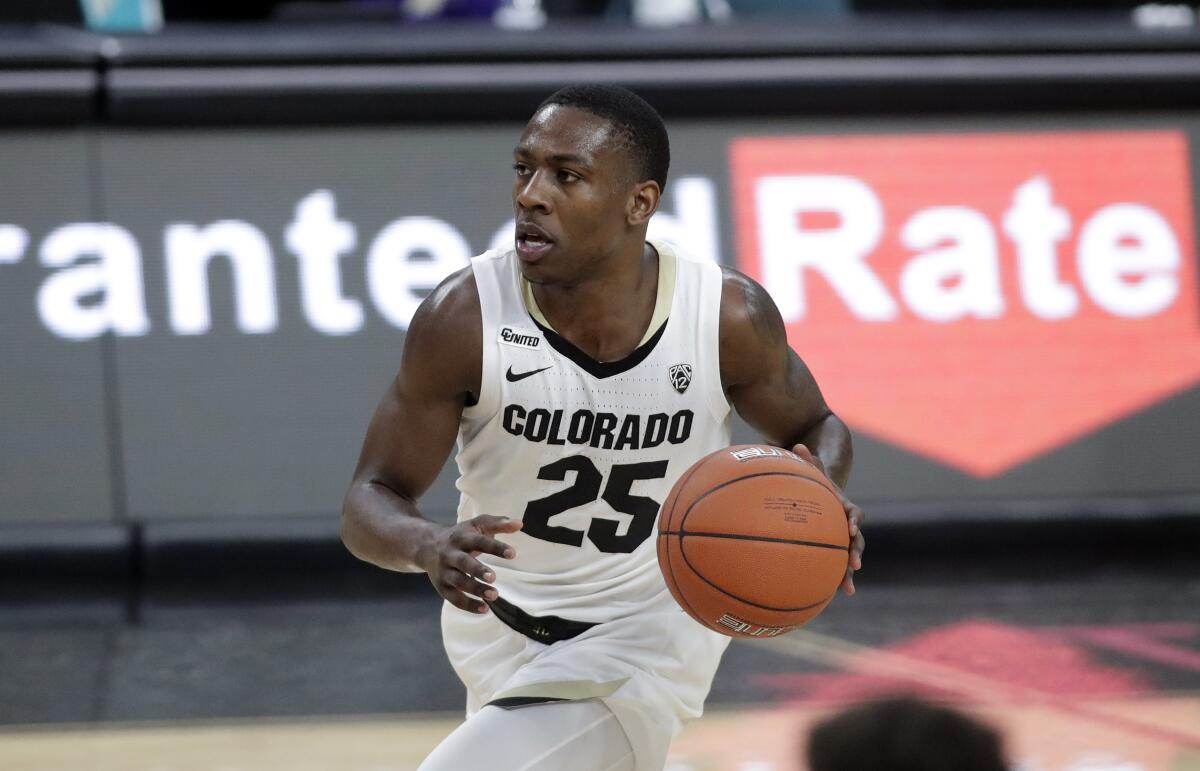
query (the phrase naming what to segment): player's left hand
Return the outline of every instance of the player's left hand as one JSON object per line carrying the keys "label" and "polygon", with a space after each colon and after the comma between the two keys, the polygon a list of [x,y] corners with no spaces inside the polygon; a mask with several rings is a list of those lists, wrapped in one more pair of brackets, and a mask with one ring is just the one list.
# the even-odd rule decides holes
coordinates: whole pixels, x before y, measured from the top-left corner
{"label": "player's left hand", "polygon": [[[840,588],[848,595],[853,595],[855,591],[853,573],[862,568],[862,555],[865,548],[865,539],[861,531],[861,526],[865,521],[865,513],[845,496],[837,484],[832,483],[837,495],[846,512],[850,538],[850,545],[847,571]],[[792,451],[806,461],[816,466],[823,474],[828,475],[821,461],[802,443],[794,446]]]}

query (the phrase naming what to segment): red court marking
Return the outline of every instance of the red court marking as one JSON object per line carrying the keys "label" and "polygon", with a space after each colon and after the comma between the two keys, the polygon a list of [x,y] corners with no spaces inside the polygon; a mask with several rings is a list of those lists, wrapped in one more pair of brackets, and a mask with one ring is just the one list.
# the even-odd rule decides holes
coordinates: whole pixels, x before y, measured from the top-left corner
{"label": "red court marking", "polygon": [[[940,665],[962,673],[985,678],[999,685],[1034,689],[1041,694],[1067,696],[1074,698],[1123,698],[1152,691],[1152,685],[1137,673],[1095,663],[1081,647],[1051,635],[985,621],[969,621],[931,630],[882,649],[917,661]],[[837,674],[828,675],[805,695],[809,700],[840,700],[849,695],[862,695],[877,690],[881,680],[878,676]],[[907,677],[891,678],[893,685],[905,684]]]}
{"label": "red court marking", "polygon": [[1151,686],[1139,674],[1093,662],[1086,651],[1061,639],[1055,634],[1012,627],[987,621],[972,621],[935,629],[884,649],[866,648],[849,644],[835,657],[849,672],[814,675],[783,674],[756,678],[762,686],[782,691],[784,698],[801,702],[844,702],[904,691],[958,699],[967,698],[983,703],[1037,704],[1141,735],[1188,747],[1200,748],[1200,736],[1132,719],[1087,701],[1126,699],[1152,693]]}
{"label": "red court marking", "polygon": [[1070,634],[1077,632],[1102,631],[1116,630],[1141,634],[1160,639],[1195,639],[1200,640],[1200,624],[1184,622],[1162,622],[1158,623],[1132,624],[1098,625],[1073,625],[1049,627],[1039,627],[1039,631],[1048,632]]}
{"label": "red court marking", "polygon": [[1072,631],[1068,633],[1070,637],[1120,652],[1134,655],[1154,662],[1192,671],[1200,671],[1200,653],[1192,651],[1151,639],[1148,635],[1133,630],[1096,628]]}

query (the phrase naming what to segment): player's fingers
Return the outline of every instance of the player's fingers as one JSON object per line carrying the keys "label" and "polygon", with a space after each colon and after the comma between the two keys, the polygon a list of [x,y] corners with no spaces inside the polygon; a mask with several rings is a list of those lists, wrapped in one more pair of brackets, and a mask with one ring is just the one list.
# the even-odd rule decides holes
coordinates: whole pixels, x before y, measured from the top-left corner
{"label": "player's fingers", "polygon": [[460,592],[445,592],[442,596],[453,605],[465,611],[477,614],[484,614],[488,612],[488,606],[477,599],[468,596]]}
{"label": "player's fingers", "polygon": [[489,515],[481,515],[472,519],[471,522],[475,529],[482,533],[511,533],[519,531],[523,524],[521,521],[499,516]]}
{"label": "player's fingers", "polygon": [[475,598],[468,596],[450,584],[444,579],[434,582],[434,588],[445,600],[461,610],[478,614],[487,613],[487,605]]}
{"label": "player's fingers", "polygon": [[515,557],[515,551],[510,545],[482,533],[463,532],[455,540],[455,546],[466,552],[477,551],[508,559]]}
{"label": "player's fingers", "polygon": [[854,536],[858,534],[862,525],[866,521],[865,513],[856,505],[843,498],[843,502],[846,506],[846,510],[850,535]]}
{"label": "player's fingers", "polygon": [[862,555],[865,548],[865,538],[860,531],[852,540],[850,547],[848,564],[854,570],[860,570],[862,567]]}
{"label": "player's fingers", "polygon": [[449,574],[446,579],[447,583],[460,592],[487,600],[495,600],[498,596],[498,592],[492,587],[460,571],[448,571]]}
{"label": "player's fingers", "polygon": [[802,444],[798,444],[793,447],[793,452],[804,460],[814,465],[824,473],[825,473],[824,467],[820,460],[812,453],[806,445]]}
{"label": "player's fingers", "polygon": [[459,552],[454,557],[447,559],[447,564],[456,570],[468,576],[486,583],[492,583],[495,579],[494,571],[467,553]]}
{"label": "player's fingers", "polygon": [[840,586],[841,589],[847,596],[854,595],[856,590],[854,585],[853,576],[853,569],[848,567],[846,573]]}

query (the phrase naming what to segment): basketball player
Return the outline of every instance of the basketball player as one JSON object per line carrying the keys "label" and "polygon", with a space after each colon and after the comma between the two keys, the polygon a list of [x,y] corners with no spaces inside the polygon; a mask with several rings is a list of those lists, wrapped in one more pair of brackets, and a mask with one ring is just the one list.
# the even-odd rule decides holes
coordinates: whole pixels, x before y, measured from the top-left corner
{"label": "basketball player", "polygon": [[[343,512],[343,540],[356,556],[386,569],[425,572],[444,602],[441,631],[450,661],[466,686],[468,719],[423,762],[423,771],[613,771],[661,769],[681,721],[698,716],[728,638],[701,627],[674,604],[657,565],[654,526],[659,507],[679,475],[701,457],[729,444],[731,407],[770,442],[816,461],[843,487],[851,465],[851,439],[845,425],[832,414],[807,368],[788,346],[780,313],[760,285],[733,271],[685,257],[668,243],[646,240],[647,225],[658,206],[670,163],[667,131],[655,110],[627,89],[603,86],[576,86],[557,91],[538,108],[519,139],[513,158],[514,248],[482,254],[435,289],[416,312],[406,338],[399,372],[372,419]],[[457,436],[460,498],[457,525],[448,526],[423,518],[416,503],[441,469]],[[853,594],[852,572],[861,566],[863,512],[844,499],[853,541],[843,590]]]}

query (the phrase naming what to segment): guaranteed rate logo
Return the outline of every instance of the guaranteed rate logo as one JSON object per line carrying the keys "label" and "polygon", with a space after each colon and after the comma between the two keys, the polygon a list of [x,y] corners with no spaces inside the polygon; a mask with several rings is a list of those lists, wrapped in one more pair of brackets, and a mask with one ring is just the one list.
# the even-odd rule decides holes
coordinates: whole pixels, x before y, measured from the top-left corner
{"label": "guaranteed rate logo", "polygon": [[762,282],[781,307],[792,344],[813,368],[834,408],[859,429],[979,477],[992,477],[1200,381],[1200,327],[1187,141],[1180,131],[1011,134],[744,138],[731,143],[739,268]]}
{"label": "guaranteed rate logo", "polygon": [[[184,216],[197,202],[186,198],[164,202],[185,219],[162,222],[160,235],[149,221],[136,230],[116,222],[69,221],[38,234],[0,218],[0,305],[27,302],[20,294],[36,282],[34,308],[45,330],[62,339],[88,341],[110,332],[124,338],[163,333],[186,336],[208,335],[214,330],[214,314],[231,312],[238,334],[267,335],[280,330],[281,318],[300,316],[312,332],[335,337],[355,336],[374,318],[404,330],[424,297],[449,274],[466,266],[477,251],[466,239],[465,225],[423,215],[398,217],[370,232],[347,217],[371,212],[340,210],[333,190],[318,188],[294,203],[294,215],[279,234],[240,217],[234,206],[227,217],[213,221],[191,221]],[[668,186],[669,209],[661,208],[651,222],[650,236],[673,242],[698,257],[717,260],[718,241],[715,186],[710,178],[682,175]],[[512,249],[515,223],[510,219],[495,230],[485,249]],[[231,280],[209,287],[212,271],[227,272]],[[265,199],[255,207],[292,206],[289,201]]]}

